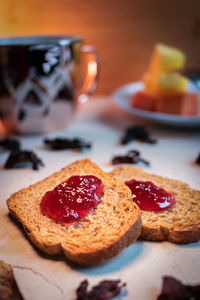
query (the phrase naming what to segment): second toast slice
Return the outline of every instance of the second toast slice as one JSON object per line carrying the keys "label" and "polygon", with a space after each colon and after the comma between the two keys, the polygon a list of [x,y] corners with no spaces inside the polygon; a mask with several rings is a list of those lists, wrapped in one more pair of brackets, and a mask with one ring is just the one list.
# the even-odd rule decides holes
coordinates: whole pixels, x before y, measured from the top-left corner
{"label": "second toast slice", "polygon": [[186,183],[145,172],[136,167],[118,167],[111,172],[110,174],[123,182],[128,181],[133,179],[141,181],[151,181],[160,188],[164,189],[175,197],[175,206],[169,210],[157,213],[152,211],[141,210],[142,224],[142,229],[140,238],[144,240],[162,241],[167,240],[174,243],[192,243],[200,240],[200,191],[190,188]]}

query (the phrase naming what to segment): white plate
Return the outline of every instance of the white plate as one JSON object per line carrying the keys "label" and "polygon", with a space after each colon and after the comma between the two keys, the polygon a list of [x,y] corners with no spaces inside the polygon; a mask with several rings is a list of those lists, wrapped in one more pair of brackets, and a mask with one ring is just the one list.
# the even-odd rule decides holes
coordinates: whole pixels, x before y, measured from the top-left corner
{"label": "white plate", "polygon": [[[144,110],[140,109],[133,108],[130,104],[131,99],[133,96],[133,94],[142,89],[143,89],[143,83],[141,82],[134,82],[136,83],[131,83],[123,86],[116,90],[112,95],[113,98],[117,106],[135,116],[142,117],[142,118],[164,124],[182,126],[187,127],[196,126],[200,126],[200,111],[198,116],[194,117],[187,117],[181,116],[162,113],[157,113]],[[187,90],[192,92],[196,92],[199,96],[199,108],[200,106],[200,90],[190,81],[188,81],[188,86]]]}

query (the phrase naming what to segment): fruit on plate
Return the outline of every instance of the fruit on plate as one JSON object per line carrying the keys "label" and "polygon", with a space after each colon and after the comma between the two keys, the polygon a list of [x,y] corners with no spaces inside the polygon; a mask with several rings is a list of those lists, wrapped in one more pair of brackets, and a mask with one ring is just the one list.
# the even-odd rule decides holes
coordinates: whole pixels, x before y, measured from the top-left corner
{"label": "fruit on plate", "polygon": [[155,76],[154,76],[150,73],[146,73],[144,76],[143,80],[145,88],[145,91],[150,93],[163,95],[170,94],[185,92],[187,88],[187,78],[177,73],[169,72],[160,72]]}
{"label": "fruit on plate", "polygon": [[187,78],[179,73],[184,67],[186,59],[185,54],[181,50],[161,44],[157,44],[154,49],[150,61],[148,70],[143,76],[142,80],[144,85],[144,89],[134,94],[131,100],[131,105],[135,108],[156,112],[189,116],[194,116],[198,114],[198,95],[195,93],[191,93],[187,92]]}
{"label": "fruit on plate", "polygon": [[149,69],[150,73],[158,72],[162,70],[163,71],[172,71],[176,70],[179,71],[183,69],[185,64],[186,59],[185,55],[181,50],[161,44],[156,44],[151,58],[150,63]]}
{"label": "fruit on plate", "polygon": [[194,116],[198,114],[198,95],[195,93],[176,93],[168,95],[163,96],[161,95],[156,95],[148,93],[145,91],[137,91],[139,92],[135,93],[133,99],[132,97],[131,105],[136,108],[150,111],[163,113],[174,114],[185,116]]}
{"label": "fruit on plate", "polygon": [[164,94],[185,92],[187,88],[187,78],[181,75],[177,71],[183,70],[185,63],[186,58],[183,52],[175,48],[163,45],[164,44],[157,44],[154,49],[150,62],[148,71],[144,74],[143,78],[144,86],[145,91],[152,93],[160,94],[164,95]]}

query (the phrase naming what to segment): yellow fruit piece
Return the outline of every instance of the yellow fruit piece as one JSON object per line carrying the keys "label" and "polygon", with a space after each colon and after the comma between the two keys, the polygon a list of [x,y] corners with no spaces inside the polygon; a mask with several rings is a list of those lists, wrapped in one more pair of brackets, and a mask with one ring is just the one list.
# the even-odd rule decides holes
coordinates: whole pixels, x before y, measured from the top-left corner
{"label": "yellow fruit piece", "polygon": [[167,46],[163,44],[157,44],[154,49],[150,62],[149,72],[153,75],[158,72],[163,71],[182,70],[184,67],[186,58],[184,53],[180,50],[172,47]]}
{"label": "yellow fruit piece", "polygon": [[156,77],[151,75],[152,74],[145,74],[144,79],[143,77],[144,86],[144,90],[150,93],[164,95],[175,93],[181,93],[186,91],[187,87],[187,78],[177,73],[165,72],[159,72]]}
{"label": "yellow fruit piece", "polygon": [[147,92],[154,94],[157,89],[156,86],[156,79],[155,75],[154,77],[149,73],[145,73],[142,79],[142,80],[144,84],[144,90]]}

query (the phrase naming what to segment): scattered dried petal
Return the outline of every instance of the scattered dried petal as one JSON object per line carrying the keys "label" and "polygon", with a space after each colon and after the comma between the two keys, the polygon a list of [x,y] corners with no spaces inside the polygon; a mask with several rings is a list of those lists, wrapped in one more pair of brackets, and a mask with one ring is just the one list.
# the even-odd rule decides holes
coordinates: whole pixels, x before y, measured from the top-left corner
{"label": "scattered dried petal", "polygon": [[87,149],[91,148],[91,144],[84,141],[78,138],[71,139],[63,138],[56,138],[56,139],[49,140],[51,139],[45,139],[44,142],[47,145],[53,150],[73,149],[80,150],[84,149],[88,148]]}
{"label": "scattered dried petal", "polygon": [[128,143],[133,140],[140,140],[138,141],[154,144],[157,142],[155,139],[151,138],[149,133],[146,129],[145,127],[141,126],[133,126],[129,128],[128,128],[125,133],[121,140],[121,143],[124,145]]}
{"label": "scattered dried petal", "polygon": [[19,290],[13,273],[13,269],[11,265],[6,263],[1,260],[0,261],[0,299],[3,300],[23,300],[23,298]]}
{"label": "scattered dried petal", "polygon": [[13,150],[10,154],[6,162],[4,167],[7,169],[16,168],[23,168],[25,163],[26,165],[31,163],[32,165],[32,169],[34,170],[38,170],[39,168],[39,166],[43,166],[43,162],[39,159],[35,153],[31,151],[25,151],[21,150],[17,149],[19,150]]}
{"label": "scattered dried petal", "polygon": [[199,164],[200,166],[200,154],[199,152],[197,159],[196,160],[196,164]]}
{"label": "scattered dried petal", "polygon": [[172,277],[168,276],[164,276],[163,279],[163,284],[161,293],[158,297],[157,300],[199,300],[200,298],[200,285],[193,286],[189,285],[184,285],[183,283],[176,279]]}
{"label": "scattered dried petal", "polygon": [[81,282],[79,287],[78,287],[76,291],[77,299],[79,300],[86,299],[83,297],[85,297],[87,293],[87,289],[89,284],[87,280],[85,280]]}
{"label": "scattered dried petal", "polygon": [[5,138],[5,139],[0,140],[0,146],[6,149],[11,150],[15,150],[20,148],[20,144],[18,140],[9,138]]}
{"label": "scattered dried petal", "polygon": [[88,289],[88,281],[86,280],[84,280],[80,285],[76,291],[77,298],[75,299],[78,300],[108,300],[116,296],[120,293],[122,288],[125,287],[126,283],[120,284],[122,282],[119,280],[106,280],[102,281],[97,285],[93,287],[92,288],[89,292]]}
{"label": "scattered dried petal", "polygon": [[113,157],[112,162],[113,165],[125,163],[133,164],[137,164],[137,163],[141,162],[147,165],[148,165],[151,163],[146,160],[140,157],[140,152],[136,150],[130,150],[132,151],[128,151],[124,156],[117,156]]}

